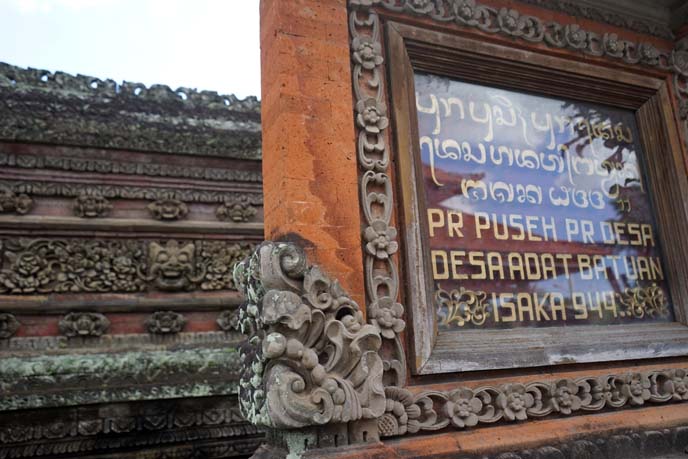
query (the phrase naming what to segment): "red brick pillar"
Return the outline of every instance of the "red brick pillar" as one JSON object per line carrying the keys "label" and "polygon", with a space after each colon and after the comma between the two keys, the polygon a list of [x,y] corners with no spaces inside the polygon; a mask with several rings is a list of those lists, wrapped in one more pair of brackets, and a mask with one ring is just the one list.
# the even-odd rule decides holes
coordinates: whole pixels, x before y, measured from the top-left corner
{"label": "red brick pillar", "polygon": [[265,224],[265,238],[271,240],[289,240],[300,243],[306,248],[311,261],[320,265],[333,277],[362,305],[363,291],[360,221],[356,163],[346,0],[261,0],[262,121],[263,141],[263,169]]}

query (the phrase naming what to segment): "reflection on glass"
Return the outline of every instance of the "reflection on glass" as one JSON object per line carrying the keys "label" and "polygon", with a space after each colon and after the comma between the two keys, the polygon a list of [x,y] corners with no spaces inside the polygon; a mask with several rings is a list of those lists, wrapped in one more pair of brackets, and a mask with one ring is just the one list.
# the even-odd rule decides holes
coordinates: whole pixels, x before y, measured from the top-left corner
{"label": "reflection on glass", "polygon": [[599,105],[545,97],[470,84],[434,75],[415,73],[415,81],[420,143],[420,164],[426,208],[427,249],[434,285],[433,296],[441,330],[612,324],[670,321],[674,320],[657,236],[638,156],[642,154],[634,112]]}

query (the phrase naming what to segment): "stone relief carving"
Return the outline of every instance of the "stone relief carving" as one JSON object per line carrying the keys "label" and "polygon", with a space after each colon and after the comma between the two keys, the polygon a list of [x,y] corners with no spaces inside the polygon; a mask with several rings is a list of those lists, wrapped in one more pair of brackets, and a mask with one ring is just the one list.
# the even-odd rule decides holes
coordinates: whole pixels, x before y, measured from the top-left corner
{"label": "stone relief carving", "polygon": [[580,378],[575,380],[564,378],[557,380],[532,382],[527,384],[512,383],[497,387],[464,388],[460,387],[448,392],[424,392],[413,394],[409,390],[398,388],[387,388],[386,393],[393,403],[388,403],[386,412],[378,421],[381,436],[393,436],[422,431],[433,431],[449,426],[461,429],[482,424],[491,424],[498,421],[523,421],[555,414],[570,415],[606,409],[617,409],[654,403],[688,402],[688,369],[668,369],[666,370]]}
{"label": "stone relief carving", "polygon": [[580,18],[584,18],[635,31],[640,33],[652,35],[669,40],[673,40],[674,36],[669,25],[651,21],[646,19],[645,20],[611,11],[604,9],[603,5],[594,6],[583,4],[574,0],[518,0],[522,3],[526,3],[556,11],[559,11]]}
{"label": "stone relief carving", "polygon": [[145,322],[145,326],[148,332],[152,334],[166,335],[169,334],[176,334],[182,331],[187,322],[182,314],[172,311],[159,311],[152,314]]}
{"label": "stone relief carving", "polygon": [[315,266],[308,266],[304,253],[294,245],[267,242],[259,246],[252,256],[235,267],[235,280],[245,294],[247,302],[239,309],[239,326],[250,338],[240,349],[244,370],[240,379],[239,400],[243,415],[252,423],[284,429],[377,418],[385,412],[385,397],[382,381],[383,363],[378,354],[381,343],[381,336],[376,326],[365,323],[359,308],[334,280],[330,279]]}
{"label": "stone relief carving", "polygon": [[[382,355],[385,367],[385,384],[393,386],[403,386],[406,380],[406,361],[400,334],[405,329],[404,306],[398,302],[399,280],[395,257],[398,250],[397,229],[391,226],[393,194],[391,181],[388,170],[390,165],[387,134],[389,123],[384,97],[384,79],[380,69],[383,63],[379,21],[374,13],[364,9],[359,12],[351,10],[350,21],[352,71],[356,113],[355,117],[358,139],[357,149],[359,166],[361,170],[360,193],[366,227],[362,235],[364,250],[364,270],[368,305],[367,309],[369,321],[379,327],[383,338]],[[350,1],[351,6],[357,6],[357,1]],[[368,5],[378,2],[370,1],[361,5]]]}
{"label": "stone relief carving", "polygon": [[147,207],[151,215],[155,219],[165,221],[172,221],[184,219],[188,214],[189,210],[187,205],[181,201],[176,199],[161,199],[149,204]]}
{"label": "stone relief carving", "polygon": [[20,324],[16,318],[12,314],[4,313],[0,313],[0,339],[6,339],[10,338],[19,330]]}
{"label": "stone relief carving", "polygon": [[[7,422],[0,426],[0,459],[44,456],[51,457],[77,451],[81,454],[90,451],[99,452],[130,448],[135,437],[137,446],[176,444],[174,457],[191,459],[200,455],[204,458],[248,457],[255,450],[262,439],[260,430],[243,419],[233,396],[224,396],[211,402],[195,400],[193,404],[182,400],[168,400],[161,404],[157,402],[140,402],[135,405],[120,405],[114,410],[110,409],[86,411],[77,407],[62,408],[62,415],[58,421],[48,416],[41,419],[27,419],[26,414],[21,412],[3,415]],[[223,447],[203,446],[199,439],[222,440]],[[169,457],[163,450],[153,455],[144,454],[148,459]],[[193,448],[186,452],[184,443],[193,443]]]}
{"label": "stone relief carving", "polygon": [[257,211],[255,207],[251,203],[247,196],[241,196],[237,198],[227,200],[217,208],[216,213],[218,220],[225,221],[230,220],[236,222],[246,222],[252,219],[256,215]]}
{"label": "stone relief carving", "polygon": [[70,313],[60,320],[58,327],[61,334],[70,337],[97,337],[102,336],[108,329],[111,323],[103,314],[90,312],[76,312]]}
{"label": "stone relief carving", "polygon": [[673,78],[676,95],[678,102],[679,116],[682,121],[684,134],[684,140],[688,146],[688,36],[678,41],[672,51],[672,61],[674,74]]}
{"label": "stone relief carving", "polygon": [[8,187],[0,185],[0,213],[16,213],[22,215],[28,213],[31,209],[33,205],[33,200],[28,195],[21,193],[22,194],[17,194]]}
{"label": "stone relief carving", "polygon": [[82,218],[101,218],[107,216],[112,208],[112,206],[107,199],[97,193],[84,193],[77,197],[74,201],[73,207],[75,215]]}
{"label": "stone relief carving", "polygon": [[195,246],[193,242],[182,245],[174,240],[169,240],[164,246],[152,241],[149,246],[149,263],[148,280],[153,282],[159,290],[170,291],[177,291],[190,289],[203,278],[204,273],[197,275],[195,273]]}
{"label": "stone relief carving", "polygon": [[223,331],[228,332],[239,328],[239,311],[236,309],[232,310],[227,310],[220,313],[216,321],[219,328]]}
{"label": "stone relief carving", "polygon": [[[143,151],[165,152],[243,159],[261,159],[260,118],[260,103],[254,96],[241,100],[231,95],[222,95],[209,91],[197,91],[187,88],[172,89],[163,85],[146,86],[138,83],[121,83],[80,75],[74,76],[61,72],[52,72],[36,69],[24,69],[0,62],[0,96],[11,104],[0,107],[3,122],[0,128],[0,138],[37,143],[50,143]],[[90,107],[87,111],[81,109],[85,103]]]}
{"label": "stone relief carving", "polygon": [[7,238],[1,240],[0,265],[0,294],[76,293],[89,292],[136,292],[151,289],[164,291],[219,290],[236,289],[231,276],[232,266],[250,253],[254,245],[227,241],[208,241],[200,240],[183,242],[172,240],[161,243],[151,241],[124,239],[47,239]]}
{"label": "stone relief carving", "polygon": [[18,154],[2,151],[4,147],[0,146],[0,166],[33,169],[46,169],[66,171],[89,172],[108,174],[119,174],[164,177],[180,177],[206,180],[219,181],[262,182],[262,175],[260,171],[248,171],[233,169],[208,168],[186,165],[181,166],[155,163],[118,160],[98,159],[52,155],[43,156],[27,154]]}
{"label": "stone relief carving", "polygon": [[688,402],[688,369],[679,368],[598,376],[533,381],[526,383],[512,382],[498,386],[458,387],[451,390],[413,392],[404,387],[388,385],[382,389],[383,360],[380,356],[384,327],[376,315],[369,311],[368,324],[364,323],[359,309],[337,284],[315,267],[308,267],[303,252],[292,244],[264,242],[249,258],[235,266],[235,279],[247,301],[239,310],[238,326],[249,338],[240,349],[244,370],[241,377],[239,395],[242,412],[253,423],[279,429],[288,429],[375,418],[380,436],[388,437],[449,428],[461,429],[501,422],[523,421],[552,415],[567,416],[597,411],[663,403]]}
{"label": "stone relief carving", "polygon": [[258,194],[243,194],[219,192],[211,190],[193,189],[179,189],[146,187],[102,185],[50,182],[20,182],[4,180],[0,180],[0,186],[6,186],[16,194],[21,193],[28,195],[72,197],[89,196],[99,196],[110,199],[160,200],[175,199],[186,202],[213,203],[223,202],[227,200],[240,199],[244,196],[251,202],[262,206],[262,196]]}

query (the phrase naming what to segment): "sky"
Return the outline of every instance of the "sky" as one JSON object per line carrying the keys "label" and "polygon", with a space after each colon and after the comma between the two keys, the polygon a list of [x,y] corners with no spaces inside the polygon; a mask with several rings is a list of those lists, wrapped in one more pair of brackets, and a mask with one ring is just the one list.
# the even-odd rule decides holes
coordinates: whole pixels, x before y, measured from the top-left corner
{"label": "sky", "polygon": [[172,88],[185,87],[216,91],[222,94],[234,94],[241,98],[252,95],[260,97],[259,0],[0,0],[0,61],[19,66],[82,74],[104,79],[150,84],[165,84]]}

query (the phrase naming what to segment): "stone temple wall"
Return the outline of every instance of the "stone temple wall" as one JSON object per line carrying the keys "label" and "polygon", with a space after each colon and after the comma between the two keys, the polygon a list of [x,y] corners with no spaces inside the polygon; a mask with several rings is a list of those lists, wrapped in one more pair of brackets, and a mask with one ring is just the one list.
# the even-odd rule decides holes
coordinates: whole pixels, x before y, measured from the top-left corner
{"label": "stone temple wall", "polygon": [[263,240],[260,105],[256,98],[239,99],[212,92],[98,79],[93,77],[20,68],[0,62],[0,394],[0,458],[43,457],[230,458],[250,455],[263,435],[240,416],[235,395],[240,363],[235,347],[242,337],[231,329],[240,298],[231,276],[233,265]]}

